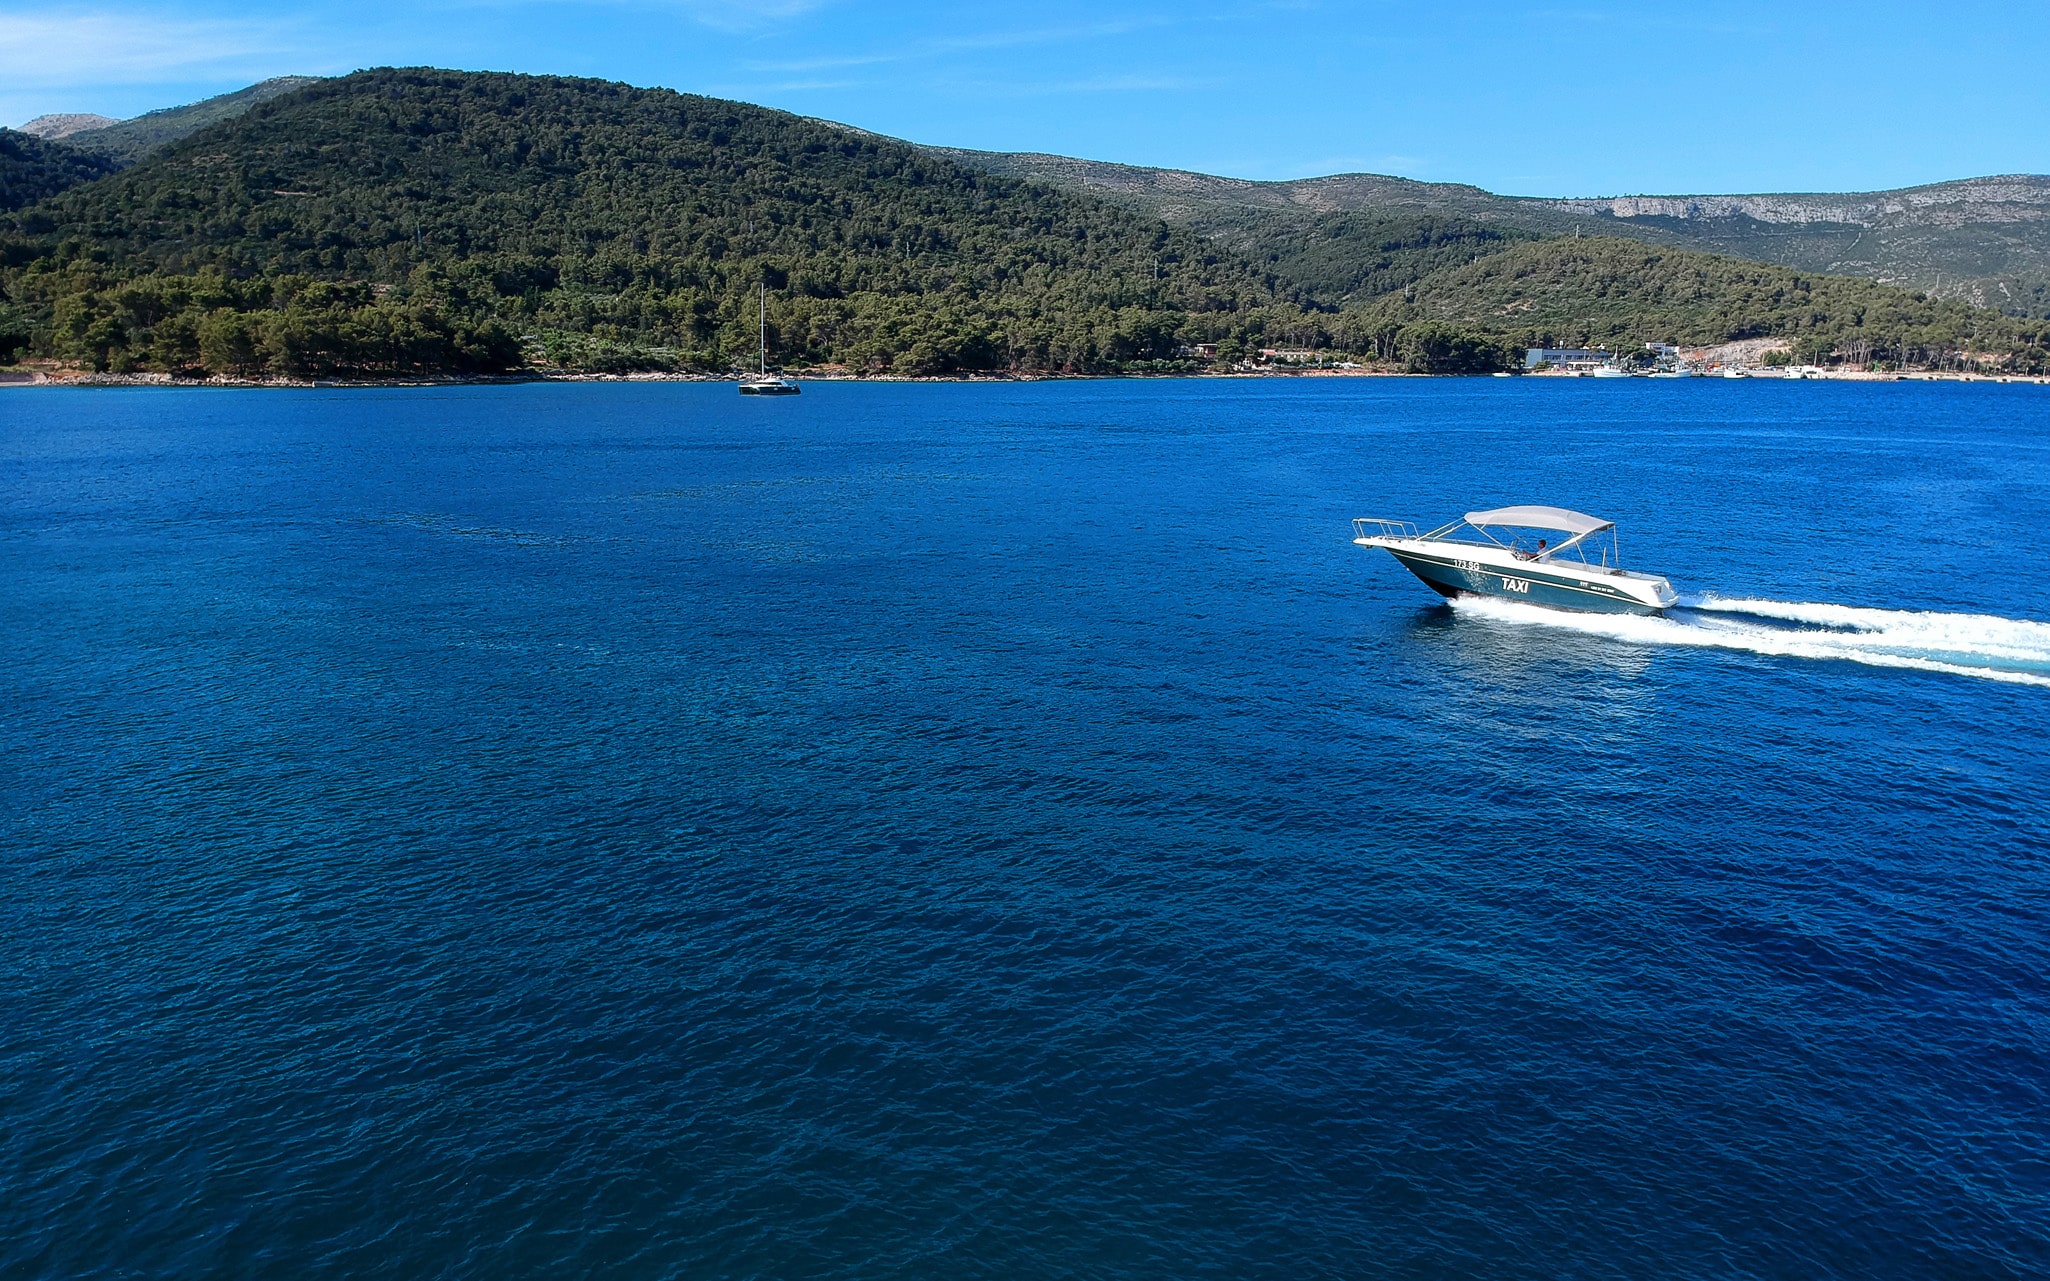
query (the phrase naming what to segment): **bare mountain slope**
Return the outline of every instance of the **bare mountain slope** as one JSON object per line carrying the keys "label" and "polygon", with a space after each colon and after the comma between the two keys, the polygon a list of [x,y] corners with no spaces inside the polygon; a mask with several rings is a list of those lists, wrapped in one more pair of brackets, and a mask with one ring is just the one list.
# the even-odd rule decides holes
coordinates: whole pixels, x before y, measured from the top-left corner
{"label": "bare mountain slope", "polygon": [[115,118],[89,113],[54,113],[39,116],[21,126],[19,132],[47,140],[60,140],[82,131],[103,128],[119,123]]}

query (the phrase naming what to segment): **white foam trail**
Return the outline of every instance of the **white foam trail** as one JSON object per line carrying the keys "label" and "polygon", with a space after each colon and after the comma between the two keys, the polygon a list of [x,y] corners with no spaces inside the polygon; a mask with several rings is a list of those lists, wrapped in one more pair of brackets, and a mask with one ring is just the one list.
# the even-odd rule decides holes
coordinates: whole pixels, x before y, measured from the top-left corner
{"label": "white foam trail", "polygon": [[[1711,596],[1687,603],[1710,616],[1692,620],[1664,617],[1574,613],[1490,598],[1459,597],[1452,603],[1460,612],[1503,622],[1578,631],[1639,644],[1713,647],[1795,658],[1852,661],[1874,666],[1932,671],[2050,688],[2050,624],[1983,615],[1881,610],[1828,604],[1724,599]],[[1743,616],[1806,625],[1791,627],[1744,622]]]}

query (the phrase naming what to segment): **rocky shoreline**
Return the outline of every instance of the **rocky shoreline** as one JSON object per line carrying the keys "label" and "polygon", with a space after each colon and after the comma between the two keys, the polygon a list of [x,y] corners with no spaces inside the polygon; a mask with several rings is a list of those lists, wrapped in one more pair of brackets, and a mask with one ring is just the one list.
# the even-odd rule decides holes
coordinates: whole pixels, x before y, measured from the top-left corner
{"label": "rocky shoreline", "polygon": [[[537,383],[737,383],[740,375],[650,372],[616,374],[537,372],[490,376],[466,375],[349,379],[240,379],[224,377],[183,378],[161,373],[120,374],[54,369],[0,371],[0,386],[233,388],[306,389],[518,385]],[[843,371],[790,370],[787,376],[805,382],[976,383],[1148,379],[1188,377],[1220,378],[1427,377],[1397,370],[1278,369],[1253,371],[1237,370],[1190,374],[968,373],[949,375],[862,374]]]}
{"label": "rocky shoreline", "polygon": [[[491,376],[456,376],[330,380],[286,379],[182,378],[160,373],[113,374],[70,370],[18,369],[0,371],[0,387],[108,388],[319,389],[379,389],[421,387],[517,385],[547,383],[738,383],[738,375],[653,372],[617,374],[579,374],[544,372]],[[844,371],[792,371],[789,376],[802,382],[909,383],[1002,383],[1059,381],[1136,380],[1195,377],[1210,379],[1300,378],[1415,378],[1477,376],[1412,374],[1402,370],[1357,368],[1240,370],[1171,374],[982,373],[947,375],[858,374]],[[1896,372],[1841,370],[1787,376],[1774,369],[1748,375],[1765,381],[1790,380],[1878,382],[1975,382],[2050,385],[2050,377],[2008,374],[1922,371]],[[1587,375],[1550,370],[1519,377],[1573,378]]]}

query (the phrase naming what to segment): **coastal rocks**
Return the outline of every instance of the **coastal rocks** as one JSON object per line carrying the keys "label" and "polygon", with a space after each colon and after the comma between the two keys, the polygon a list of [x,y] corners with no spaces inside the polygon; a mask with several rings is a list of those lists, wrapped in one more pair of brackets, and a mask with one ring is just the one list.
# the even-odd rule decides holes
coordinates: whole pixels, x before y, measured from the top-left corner
{"label": "coastal rocks", "polygon": [[1792,344],[1784,338],[1751,338],[1708,347],[1684,349],[1681,354],[1683,359],[1698,368],[1706,368],[1717,365],[1750,367],[1762,365],[1767,354],[1792,351]]}

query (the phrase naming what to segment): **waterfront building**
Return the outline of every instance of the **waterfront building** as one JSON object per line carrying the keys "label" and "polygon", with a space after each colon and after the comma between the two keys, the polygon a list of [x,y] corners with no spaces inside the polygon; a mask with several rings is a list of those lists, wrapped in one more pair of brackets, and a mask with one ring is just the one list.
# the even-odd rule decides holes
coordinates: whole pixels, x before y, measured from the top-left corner
{"label": "waterfront building", "polygon": [[1540,364],[1548,364],[1555,368],[1575,372],[1588,372],[1611,361],[1612,353],[1602,349],[1558,349],[1534,348],[1526,351],[1526,369],[1534,368]]}

